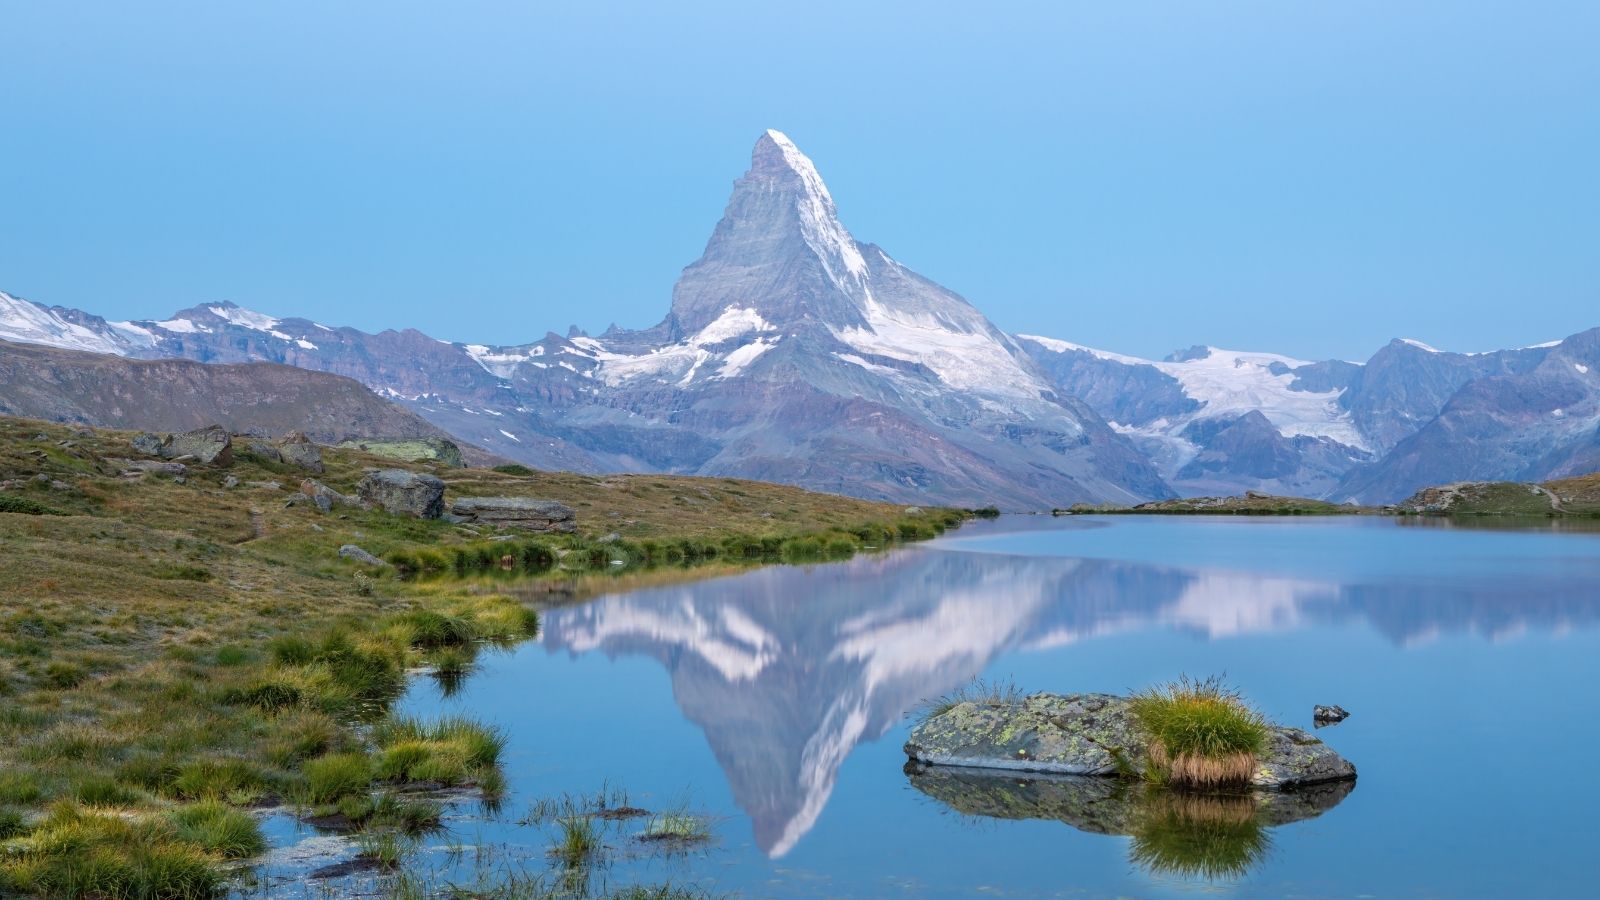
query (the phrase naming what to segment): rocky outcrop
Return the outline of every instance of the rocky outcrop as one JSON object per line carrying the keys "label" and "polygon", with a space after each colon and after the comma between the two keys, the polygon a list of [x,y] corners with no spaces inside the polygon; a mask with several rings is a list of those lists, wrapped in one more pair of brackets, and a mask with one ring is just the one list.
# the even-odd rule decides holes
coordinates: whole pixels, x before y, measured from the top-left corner
{"label": "rocky outcrop", "polygon": [[361,564],[372,566],[380,566],[387,565],[384,561],[358,546],[353,544],[346,544],[339,547],[338,554],[341,558],[348,559]]}
{"label": "rocky outcrop", "polygon": [[227,430],[218,425],[212,425],[167,437],[158,450],[158,456],[169,459],[192,457],[201,464],[224,466],[233,463],[232,440]]}
{"label": "rocky outcrop", "polygon": [[[911,759],[926,764],[994,770],[1040,772],[1055,774],[1135,777],[1145,770],[1149,760],[1148,745],[1126,698],[1105,694],[1040,694],[1013,701],[962,701],[927,718],[914,729],[904,749]],[[1321,741],[1303,730],[1272,725],[1268,746],[1250,782],[1256,788],[1274,790],[1356,777],[1355,767]]]}
{"label": "rocky outcrop", "polygon": [[574,512],[570,507],[555,501],[513,497],[474,497],[457,499],[451,507],[452,513],[467,523],[505,526],[540,532],[570,533],[575,531]]}
{"label": "rocky outcrop", "polygon": [[443,481],[434,476],[397,469],[377,470],[366,475],[358,485],[358,496],[363,503],[377,506],[393,514],[426,519],[439,519],[444,511],[443,495],[445,486]]}
{"label": "rocky outcrop", "polygon": [[306,479],[301,483],[299,492],[291,496],[286,502],[286,506],[294,506],[309,503],[316,506],[322,513],[327,513],[337,506],[347,506],[354,507],[363,505],[361,500],[341,493],[313,479]]}
{"label": "rocky outcrop", "polygon": [[280,458],[283,462],[320,475],[324,470],[321,449],[302,432],[294,431],[286,435],[276,448]]}

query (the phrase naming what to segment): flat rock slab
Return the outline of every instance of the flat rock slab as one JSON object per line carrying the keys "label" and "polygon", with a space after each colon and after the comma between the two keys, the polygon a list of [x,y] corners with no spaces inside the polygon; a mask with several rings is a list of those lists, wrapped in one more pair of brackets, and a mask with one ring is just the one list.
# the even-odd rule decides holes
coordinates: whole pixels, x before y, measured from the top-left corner
{"label": "flat rock slab", "polygon": [[574,509],[556,501],[514,497],[472,497],[455,499],[450,511],[463,522],[500,525],[544,532],[571,532],[575,530]]}
{"label": "flat rock slab", "polygon": [[[1040,694],[1013,701],[963,701],[930,716],[914,728],[904,750],[913,761],[935,766],[957,766],[969,769],[1135,778],[1147,768],[1149,740],[1140,729],[1127,698],[1106,694]],[[1356,778],[1355,767],[1307,731],[1270,725],[1269,744],[1251,781],[1256,788],[1274,790]]]}

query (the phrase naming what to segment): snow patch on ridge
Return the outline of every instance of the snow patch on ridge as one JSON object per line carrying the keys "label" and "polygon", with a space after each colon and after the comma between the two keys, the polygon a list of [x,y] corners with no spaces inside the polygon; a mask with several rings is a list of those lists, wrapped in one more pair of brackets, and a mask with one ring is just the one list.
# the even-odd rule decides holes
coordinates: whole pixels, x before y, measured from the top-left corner
{"label": "snow patch on ridge", "polygon": [[207,308],[214,315],[232,324],[250,329],[269,333],[283,340],[289,340],[288,336],[273,331],[279,323],[279,319],[241,307],[215,306]]}
{"label": "snow patch on ridge", "polygon": [[66,320],[40,304],[0,292],[0,339],[85,351],[123,355],[126,351],[114,337]]}
{"label": "snow patch on ridge", "polygon": [[928,368],[947,386],[980,394],[1018,397],[1036,400],[1050,388],[1021,366],[1010,349],[981,328],[968,331],[958,330],[940,317],[891,309],[875,301],[869,294],[863,309],[868,326],[833,330],[834,337],[864,354],[893,358],[920,364]]}
{"label": "snow patch on ridge", "polygon": [[[778,148],[787,166],[798,175],[804,190],[797,201],[803,239],[820,257],[831,279],[842,288],[846,288],[842,275],[849,275],[857,290],[863,289],[867,273],[867,265],[854,239],[838,220],[836,207],[829,191],[811,160],[784,133],[769,129],[765,134]],[[843,266],[843,273],[834,270],[835,265]]]}
{"label": "snow patch on ridge", "polygon": [[718,356],[718,351],[712,349],[752,334],[757,339],[721,354],[722,364],[713,377],[723,378],[735,376],[780,341],[780,336],[765,336],[777,330],[752,307],[730,306],[716,319],[685,340],[638,355],[611,352],[600,340],[584,337],[573,338],[571,342],[600,364],[598,377],[610,386],[640,378],[655,378],[685,387],[692,383],[704,364]]}

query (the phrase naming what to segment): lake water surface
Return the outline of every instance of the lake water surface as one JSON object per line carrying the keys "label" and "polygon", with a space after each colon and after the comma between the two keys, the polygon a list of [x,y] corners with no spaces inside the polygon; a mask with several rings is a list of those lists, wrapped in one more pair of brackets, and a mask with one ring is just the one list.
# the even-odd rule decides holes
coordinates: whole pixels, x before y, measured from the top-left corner
{"label": "lake water surface", "polygon": [[[538,798],[624,789],[633,806],[711,816],[715,839],[707,846],[662,854],[635,839],[644,819],[606,824],[607,855],[593,886],[670,882],[744,896],[1160,896],[1218,892],[1240,896],[1423,897],[1596,895],[1600,868],[1593,846],[1600,810],[1600,724],[1593,701],[1600,651],[1600,534],[1451,528],[1385,518],[1003,517],[925,544],[836,564],[770,567],[712,580],[634,591],[547,611],[539,639],[481,659],[480,670],[448,698],[432,680],[419,679],[400,706],[414,715],[470,714],[506,728],[508,793],[498,812],[464,801],[447,818],[449,831],[418,852],[418,868],[462,884],[509,858],[545,869],[550,824],[518,824]],[[960,793],[907,775],[901,748],[918,704],[984,677],[1028,690],[1125,692],[1178,676],[1223,673],[1273,720],[1310,729],[1313,703],[1338,703],[1353,712],[1345,723],[1316,732],[1360,769],[1354,789],[1303,820],[1259,829],[1247,853],[1219,871],[1150,862],[1151,834],[1101,833],[1143,795],[1104,799],[1085,817],[1072,786],[1027,784],[1013,778]],[[1239,824],[1228,811],[1184,812],[1199,833]],[[285,844],[310,835],[278,829]]]}

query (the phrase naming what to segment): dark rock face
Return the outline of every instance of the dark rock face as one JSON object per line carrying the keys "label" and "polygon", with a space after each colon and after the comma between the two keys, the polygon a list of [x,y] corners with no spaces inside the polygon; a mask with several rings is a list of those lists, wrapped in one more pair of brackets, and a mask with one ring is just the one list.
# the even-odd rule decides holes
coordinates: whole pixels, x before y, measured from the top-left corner
{"label": "dark rock face", "polygon": [[[911,759],[920,763],[1014,772],[1133,777],[1147,768],[1149,740],[1142,734],[1126,698],[1103,694],[1035,694],[1019,701],[994,703],[965,701],[925,719],[914,728],[904,750]],[[1273,726],[1265,752],[1250,783],[1258,789],[1279,790],[1320,782],[1354,779],[1356,768],[1318,739],[1299,729]]]}
{"label": "dark rock face", "polygon": [[232,464],[232,440],[227,430],[216,424],[199,429],[171,436],[164,440],[158,455],[170,459],[192,457],[201,464],[224,466]]}
{"label": "dark rock face", "polygon": [[451,508],[452,513],[466,523],[506,526],[533,531],[568,533],[575,531],[574,512],[570,507],[555,501],[513,497],[476,497],[472,498],[457,498]]}
{"label": "dark rock face", "polygon": [[365,476],[358,486],[358,494],[362,502],[380,507],[393,514],[426,519],[439,519],[444,511],[443,496],[445,485],[438,477],[396,469],[376,471]]}
{"label": "dark rock face", "polygon": [[0,414],[111,427],[177,432],[217,425],[231,433],[263,438],[299,429],[316,440],[334,442],[357,436],[440,437],[444,433],[423,419],[381,398],[354,380],[283,365],[207,365],[180,359],[143,360],[40,346],[0,342]]}

